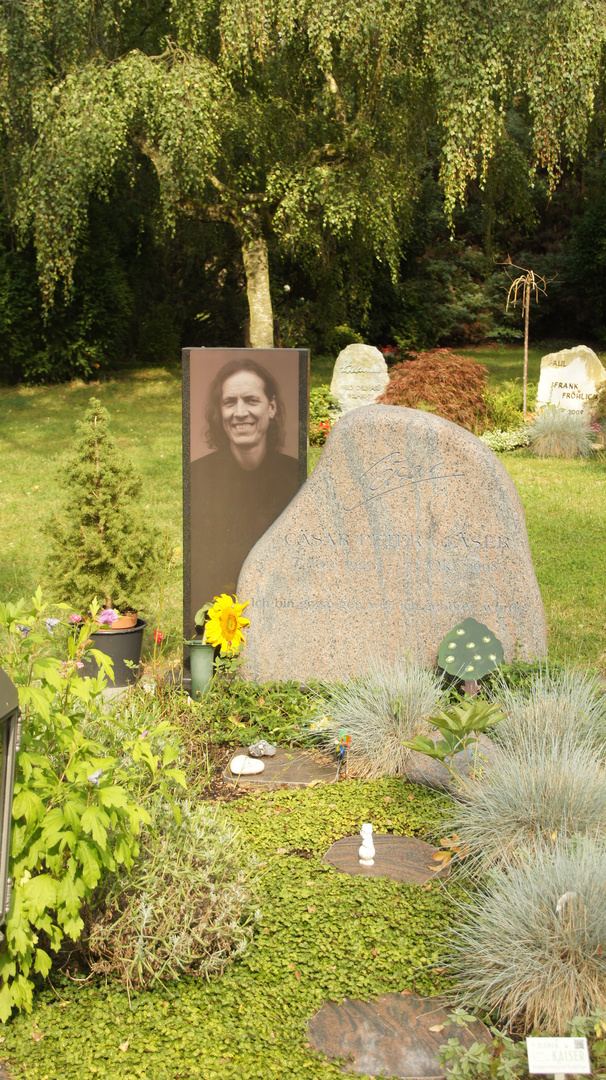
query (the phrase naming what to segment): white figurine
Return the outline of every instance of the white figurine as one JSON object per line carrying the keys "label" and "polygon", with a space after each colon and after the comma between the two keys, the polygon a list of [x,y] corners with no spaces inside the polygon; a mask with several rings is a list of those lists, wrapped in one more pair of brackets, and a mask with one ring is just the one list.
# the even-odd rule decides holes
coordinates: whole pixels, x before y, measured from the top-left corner
{"label": "white figurine", "polygon": [[375,849],[372,837],[373,831],[373,827],[371,823],[363,823],[360,834],[362,838],[362,844],[359,849],[359,864],[365,866],[374,866],[374,861]]}

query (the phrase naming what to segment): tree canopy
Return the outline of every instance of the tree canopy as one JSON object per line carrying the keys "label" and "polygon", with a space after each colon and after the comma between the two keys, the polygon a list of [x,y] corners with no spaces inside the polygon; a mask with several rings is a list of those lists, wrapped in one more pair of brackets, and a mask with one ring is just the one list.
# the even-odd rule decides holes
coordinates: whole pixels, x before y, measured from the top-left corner
{"label": "tree canopy", "polygon": [[292,251],[316,253],[347,236],[395,269],[410,222],[429,136],[439,131],[440,167],[447,216],[464,200],[470,179],[486,182],[489,166],[507,137],[506,117],[513,108],[523,114],[529,133],[529,170],[544,169],[553,187],[565,160],[582,152],[593,116],[606,32],[606,6],[598,0],[366,0],[351,6],[335,0],[136,0],[23,0],[18,6],[5,0],[0,21],[0,89],[1,159],[9,213],[22,238],[33,234],[43,295],[50,305],[60,279],[69,287],[91,196],[106,196],[118,175],[132,176],[142,154],[154,165],[164,224],[170,230],[181,215],[228,224],[238,236],[246,275],[253,345],[273,344],[273,320],[267,253],[270,242]]}

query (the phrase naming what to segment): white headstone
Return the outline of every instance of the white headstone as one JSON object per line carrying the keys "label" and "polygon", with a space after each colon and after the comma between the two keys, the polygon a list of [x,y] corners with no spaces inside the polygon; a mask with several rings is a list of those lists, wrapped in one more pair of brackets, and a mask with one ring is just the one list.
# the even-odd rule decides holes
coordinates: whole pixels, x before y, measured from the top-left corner
{"label": "white headstone", "polygon": [[389,381],[387,365],[382,353],[377,348],[363,344],[351,344],[340,352],[335,364],[330,391],[338,399],[342,413],[346,413],[357,407],[373,404],[379,394],[383,392]]}
{"label": "white headstone", "polygon": [[594,395],[599,384],[606,379],[606,370],[593,350],[585,346],[579,346],[543,356],[541,363],[541,369],[537,400],[537,408],[550,404],[576,412],[582,412],[586,402]]}

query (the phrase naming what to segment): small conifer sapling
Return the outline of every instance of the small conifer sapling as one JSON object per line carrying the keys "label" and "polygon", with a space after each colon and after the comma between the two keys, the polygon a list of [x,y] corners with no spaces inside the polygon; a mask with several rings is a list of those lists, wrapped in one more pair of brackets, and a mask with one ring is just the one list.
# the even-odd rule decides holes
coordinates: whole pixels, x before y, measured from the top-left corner
{"label": "small conifer sapling", "polygon": [[49,566],[56,593],[79,610],[87,611],[95,597],[107,608],[114,608],[121,612],[136,611],[141,607],[143,595],[147,594],[157,568],[157,532],[143,516],[139,500],[142,481],[135,473],[132,464],[117,447],[109,431],[109,414],[97,398],[91,398],[83,421],[76,422],[77,434],[73,453],[61,473],[67,493],[61,513],[46,528],[51,540]]}

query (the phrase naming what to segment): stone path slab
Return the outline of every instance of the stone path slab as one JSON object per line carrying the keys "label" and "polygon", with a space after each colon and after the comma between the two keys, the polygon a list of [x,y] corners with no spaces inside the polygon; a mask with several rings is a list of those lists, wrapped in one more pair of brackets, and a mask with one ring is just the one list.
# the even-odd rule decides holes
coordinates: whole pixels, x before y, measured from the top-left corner
{"label": "stone path slab", "polygon": [[[231,773],[228,763],[222,775],[225,781],[232,784],[260,787],[279,788],[301,788],[317,782],[332,783],[337,779],[337,762],[327,763],[309,751],[295,750],[277,748],[275,756],[261,758],[265,767],[261,774],[243,776],[239,779]],[[230,756],[230,762],[236,755],[247,754],[247,747],[237,747]]]}
{"label": "stone path slab", "polygon": [[358,875],[369,877],[388,877],[392,880],[424,884],[436,877],[446,877],[450,872],[448,867],[437,871],[438,864],[431,858],[438,849],[417,838],[378,834],[373,836],[375,851],[374,866],[370,867],[360,865],[358,852],[362,841],[360,836],[346,837],[335,842],[326,853],[324,860],[339,870],[353,876]]}
{"label": "stone path slab", "polygon": [[426,998],[410,993],[383,995],[374,1001],[368,1002],[346,998],[341,1005],[327,1001],[308,1023],[309,1040],[315,1050],[324,1053],[328,1058],[345,1058],[344,1071],[373,1076],[404,1078],[408,1080],[431,1080],[447,1075],[437,1060],[438,1048],[455,1034],[464,1047],[470,1047],[474,1041],[490,1041],[488,1030],[480,1021],[470,1024],[468,1032],[464,1027],[446,1026],[448,1007],[438,998]]}

